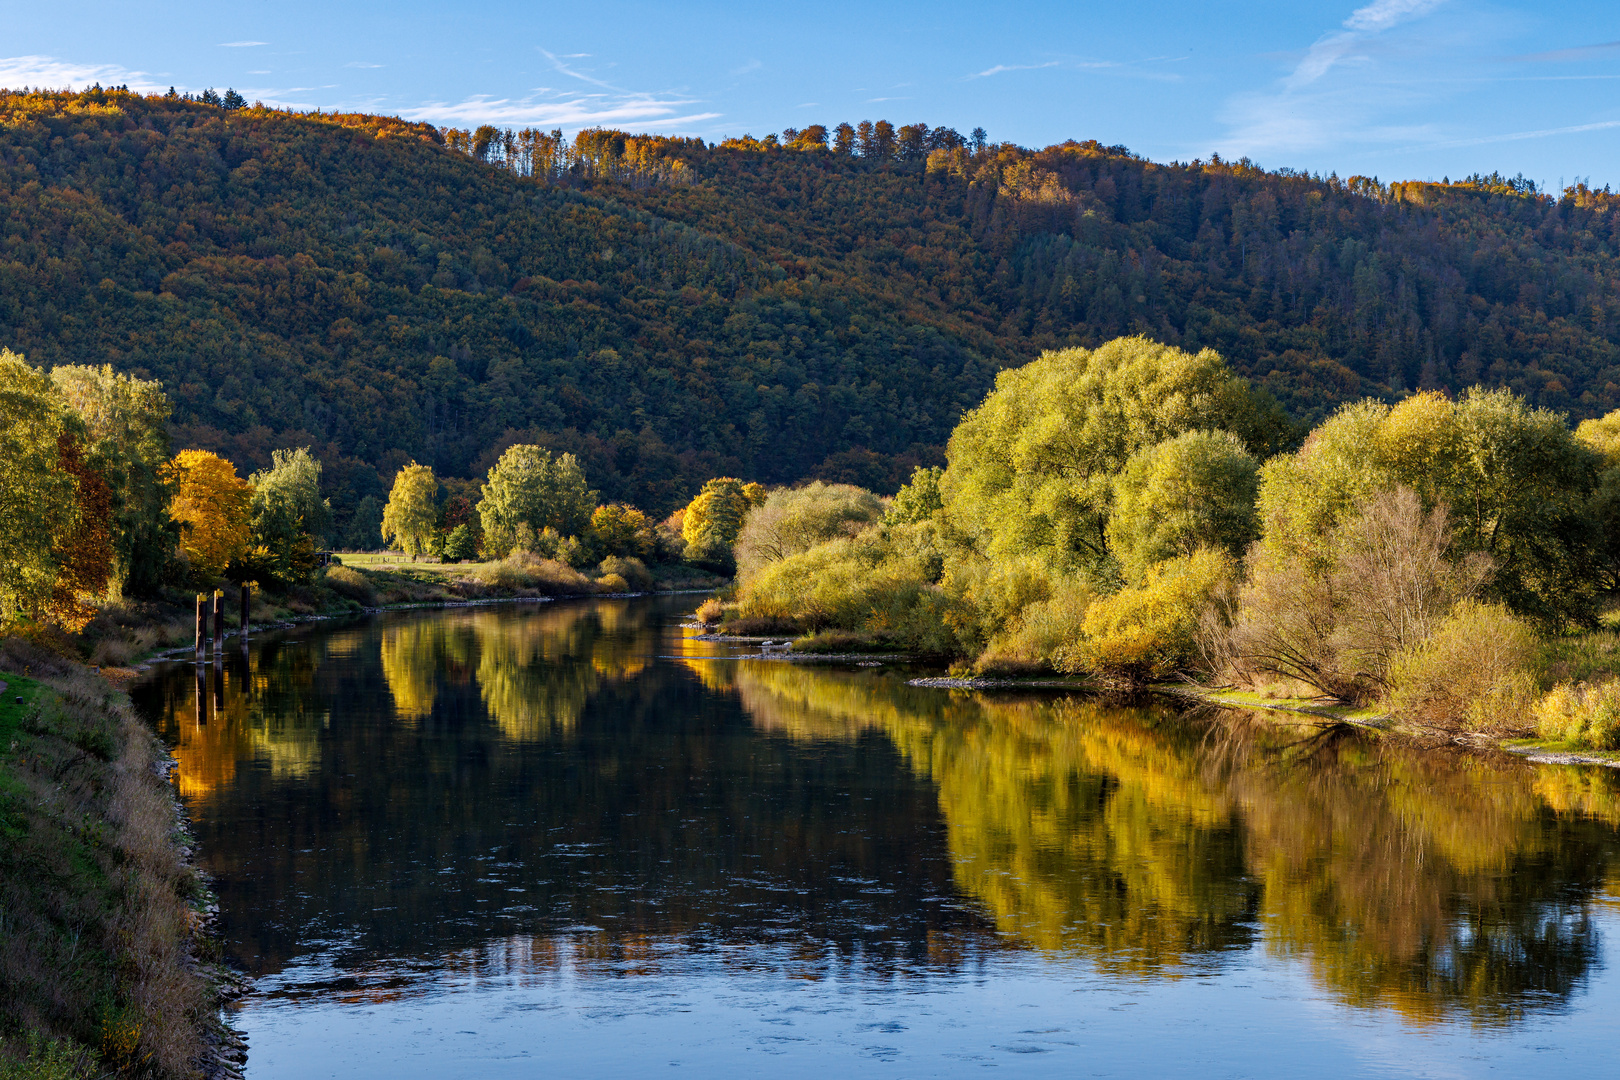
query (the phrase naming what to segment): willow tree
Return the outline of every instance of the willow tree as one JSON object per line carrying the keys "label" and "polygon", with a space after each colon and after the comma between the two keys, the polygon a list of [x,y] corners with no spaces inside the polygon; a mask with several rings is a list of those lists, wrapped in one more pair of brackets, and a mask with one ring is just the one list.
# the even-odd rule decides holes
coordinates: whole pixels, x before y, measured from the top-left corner
{"label": "willow tree", "polygon": [[986,557],[996,562],[1035,556],[1059,572],[1106,573],[1115,556],[1107,533],[1118,479],[1134,453],[1195,430],[1230,432],[1244,451],[1264,457],[1292,439],[1293,428],[1278,403],[1233,373],[1213,349],[1194,354],[1141,337],[1115,339],[1094,350],[1077,348],[1048,353],[1022,367],[1002,372],[983,403],[965,416],[950,438],[940,489],[946,518]]}

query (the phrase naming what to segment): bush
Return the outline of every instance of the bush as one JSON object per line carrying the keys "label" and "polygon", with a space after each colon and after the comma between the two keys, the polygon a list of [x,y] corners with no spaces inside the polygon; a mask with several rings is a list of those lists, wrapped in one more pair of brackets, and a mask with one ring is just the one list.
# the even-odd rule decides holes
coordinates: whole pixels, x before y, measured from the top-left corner
{"label": "bush", "polygon": [[794,639],[791,651],[813,655],[869,652],[882,647],[881,643],[871,635],[843,630],[828,630]]}
{"label": "bush", "polygon": [[1204,548],[1187,557],[1165,561],[1149,569],[1141,586],[1125,589],[1092,602],[1083,619],[1085,640],[1082,648],[1061,650],[1056,662],[1060,670],[1073,671],[1088,667],[1106,676],[1131,682],[1161,679],[1188,667],[1198,655],[1198,636],[1206,614],[1232,588],[1236,569],[1225,552]]}
{"label": "bush", "polygon": [[1533,707],[1537,733],[1544,738],[1594,750],[1620,750],[1620,680],[1609,680],[1598,683],[1561,684],[1540,699]]}
{"label": "bush", "polygon": [[615,575],[627,583],[626,591],[646,592],[652,588],[653,578],[651,573],[639,558],[610,556],[601,561],[598,567],[598,573],[602,575]]}
{"label": "bush", "polygon": [[584,595],[595,591],[592,582],[585,575],[565,564],[521,551],[515,552],[504,559],[479,568],[475,575],[478,580],[493,587],[513,589],[535,589],[558,595]]}
{"label": "bush", "polygon": [[325,582],[329,588],[341,596],[367,607],[376,606],[377,602],[376,588],[370,577],[361,571],[347,566],[333,566],[326,569]]}
{"label": "bush", "polygon": [[602,592],[619,594],[631,591],[629,584],[623,577],[617,574],[607,574],[596,579],[595,583],[597,590]]}
{"label": "bush", "polygon": [[695,617],[698,622],[706,626],[711,626],[720,622],[725,611],[724,606],[718,598],[711,597],[698,607],[695,613]]}
{"label": "bush", "polygon": [[1537,643],[1531,629],[1502,605],[1466,600],[1459,602],[1430,636],[1396,657],[1390,668],[1390,689],[1384,701],[1397,714],[1431,724],[1497,732],[1526,730],[1536,689],[1528,670]]}

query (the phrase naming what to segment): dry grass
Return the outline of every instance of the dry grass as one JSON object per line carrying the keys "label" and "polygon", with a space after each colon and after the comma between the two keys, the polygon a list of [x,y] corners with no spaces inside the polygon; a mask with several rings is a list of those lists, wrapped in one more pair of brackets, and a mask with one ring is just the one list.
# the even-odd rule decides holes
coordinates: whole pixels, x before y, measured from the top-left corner
{"label": "dry grass", "polygon": [[[191,1075],[204,1055],[202,1028],[212,1020],[212,992],[190,963],[195,925],[192,903],[201,889],[195,874],[183,864],[174,842],[178,826],[172,793],[153,767],[163,753],[155,737],[133,714],[126,699],[85,669],[13,638],[0,642],[0,670],[38,679],[38,696],[9,724],[0,751],[0,1033],[12,1043],[14,1061],[25,1032],[67,1043],[67,1053],[97,1054],[105,1067],[162,1076]],[[28,1057],[34,1075],[73,1075],[57,1070],[43,1050]]]}
{"label": "dry grass", "polygon": [[479,567],[473,576],[486,585],[496,588],[538,590],[549,595],[587,595],[595,590],[590,579],[567,564],[525,552],[515,552],[504,560]]}

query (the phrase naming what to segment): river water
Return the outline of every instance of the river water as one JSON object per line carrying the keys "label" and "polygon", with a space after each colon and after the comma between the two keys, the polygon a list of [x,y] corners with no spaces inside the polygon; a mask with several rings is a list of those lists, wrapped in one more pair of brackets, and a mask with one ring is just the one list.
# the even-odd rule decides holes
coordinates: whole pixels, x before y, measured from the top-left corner
{"label": "river water", "polygon": [[908,671],[754,660],[680,626],[695,597],[495,606],[390,614],[263,635],[199,681],[191,664],[163,665],[134,694],[179,759],[176,780],[219,895],[227,954],[256,984],[232,1019],[250,1038],[249,1078],[614,1077],[1298,1076],[1614,1076],[1620,1018],[1620,778],[1607,769],[1535,766],[1501,756],[1382,745],[1347,730],[1049,695],[971,694],[907,687]]}

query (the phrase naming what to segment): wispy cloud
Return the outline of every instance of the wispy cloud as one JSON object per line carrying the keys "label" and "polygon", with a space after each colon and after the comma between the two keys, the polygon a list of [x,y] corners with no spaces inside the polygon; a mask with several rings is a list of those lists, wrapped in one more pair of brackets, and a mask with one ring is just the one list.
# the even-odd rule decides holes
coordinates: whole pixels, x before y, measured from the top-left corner
{"label": "wispy cloud", "polygon": [[143,91],[165,89],[168,83],[160,84],[155,75],[110,64],[89,64],[40,55],[0,58],[0,86],[15,88],[25,86],[40,86],[56,88],[67,86],[86,86],[97,82],[107,85],[129,85],[131,89]]}
{"label": "wispy cloud", "polygon": [[500,99],[479,95],[456,103],[430,102],[416,108],[400,111],[404,118],[465,126],[484,124],[509,125],[531,125],[574,129],[597,126],[648,125],[665,131],[689,129],[694,124],[718,118],[723,114],[711,111],[683,112],[681,108],[694,102],[655,98],[621,101],[606,100],[604,95],[580,95],[564,100]]}
{"label": "wispy cloud", "polygon": [[1477,146],[1528,140],[1620,128],[1620,119],[1561,127],[1438,141],[1397,148],[1397,152]]}
{"label": "wispy cloud", "polygon": [[1613,55],[1620,47],[1620,41],[1611,41],[1603,43],[1507,57],[1506,60],[1516,62],[1575,62],[1602,58]]}
{"label": "wispy cloud", "polygon": [[1426,23],[1422,28],[1410,26],[1441,8],[1446,0],[1375,0],[1355,10],[1335,29],[1317,38],[1272,89],[1236,94],[1227,101],[1221,113],[1230,130],[1218,148],[1222,153],[1251,154],[1312,150],[1370,142],[1382,144],[1435,138],[1437,131],[1428,123],[1387,119],[1391,113],[1407,112],[1426,98],[1414,84],[1418,73],[1428,73],[1434,56],[1449,44]]}
{"label": "wispy cloud", "polygon": [[758,59],[752,59],[745,64],[737,68],[730,71],[731,76],[739,76],[753,72],[761,69],[765,66],[762,61]]}
{"label": "wispy cloud", "polygon": [[356,61],[352,61],[343,66],[347,68],[362,69],[379,69],[385,67],[382,64]]}
{"label": "wispy cloud", "polygon": [[245,40],[225,43],[220,43],[218,47],[233,48],[241,48],[263,46],[270,43],[263,41]]}
{"label": "wispy cloud", "polygon": [[969,75],[968,78],[984,78],[1008,72],[1030,70],[1036,70],[1060,66],[1056,60],[1037,64],[1014,64],[1010,65],[998,64],[985,70]]}
{"label": "wispy cloud", "polygon": [[637,126],[664,131],[690,131],[694,125],[718,118],[724,114],[702,109],[702,100],[673,91],[640,91],[614,84],[569,61],[590,58],[588,54],[559,55],[540,48],[536,50],[561,75],[584,84],[586,88],[564,89],[538,88],[521,97],[500,97],[484,94],[470,96],[458,102],[432,101],[400,111],[405,118],[471,127],[479,124],[528,125],[574,129],[595,126]]}

